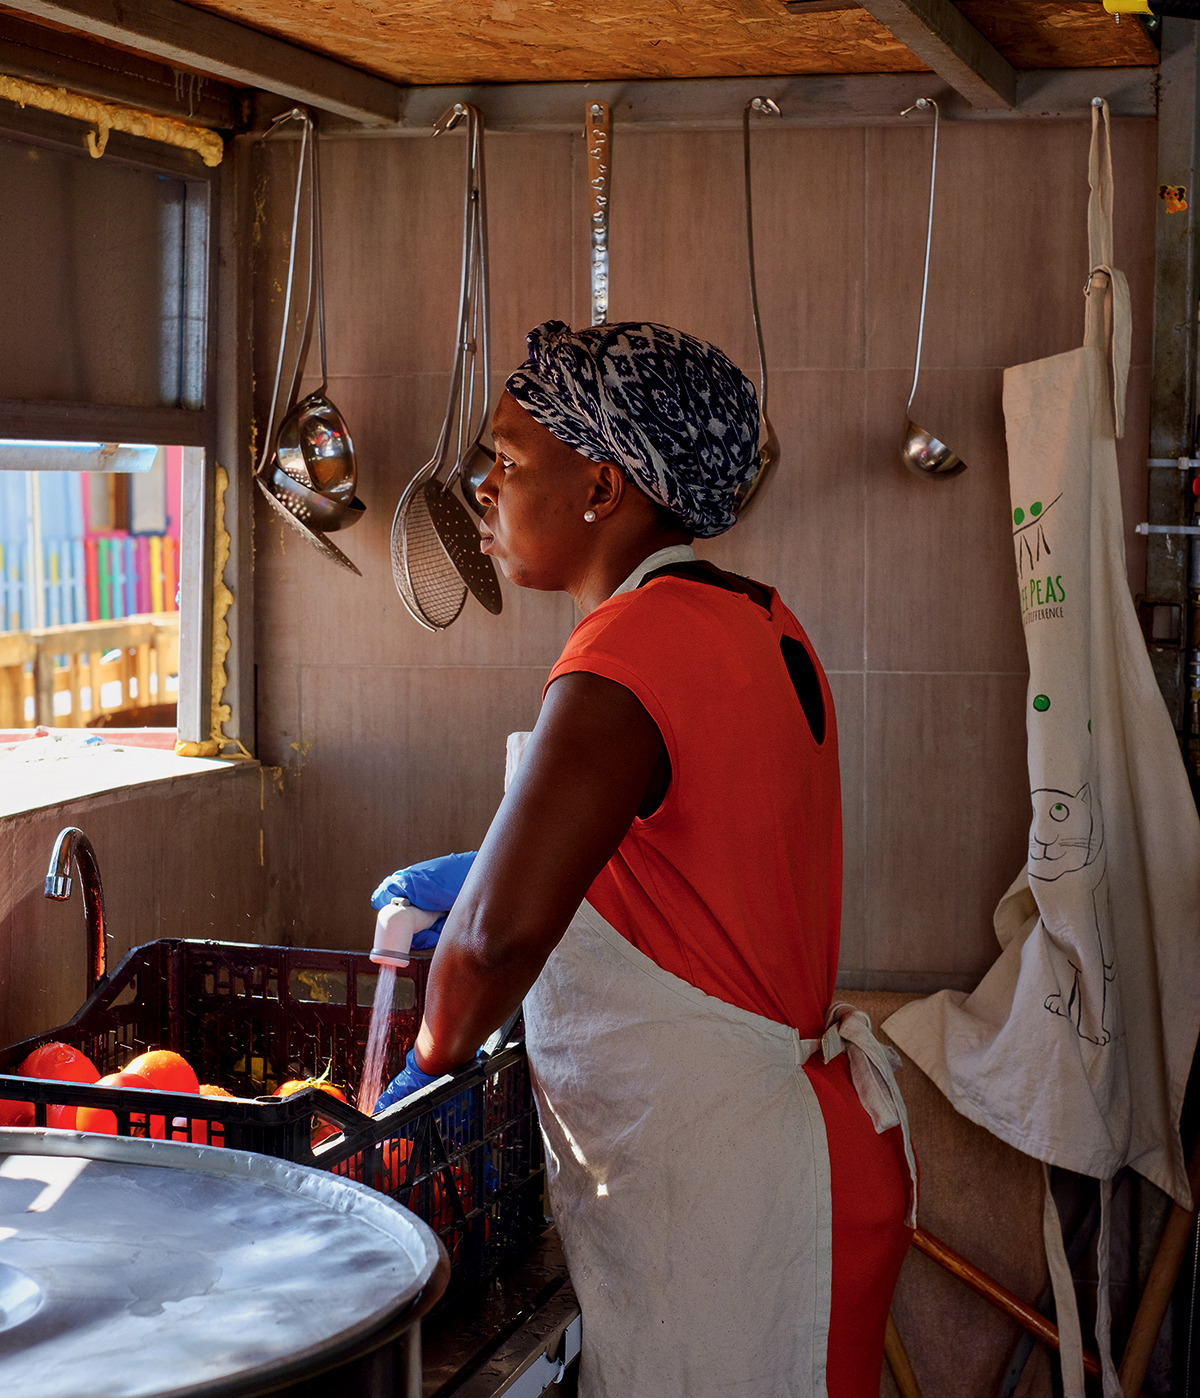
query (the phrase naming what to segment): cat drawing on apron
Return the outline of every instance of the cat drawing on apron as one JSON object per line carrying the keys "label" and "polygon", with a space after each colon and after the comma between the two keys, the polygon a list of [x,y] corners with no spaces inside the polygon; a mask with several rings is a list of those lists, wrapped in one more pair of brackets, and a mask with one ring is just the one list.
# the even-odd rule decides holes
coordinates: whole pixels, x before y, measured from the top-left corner
{"label": "cat drawing on apron", "polygon": [[1081,1038],[1103,1047],[1113,1037],[1108,1019],[1110,983],[1115,979],[1115,962],[1106,948],[1111,946],[1111,919],[1102,820],[1094,811],[1090,786],[1086,783],[1073,794],[1047,787],[1033,791],[1033,819],[1030,833],[1028,878],[1047,885],[1065,879],[1090,888],[1094,939],[1085,919],[1082,929],[1067,918],[1048,913],[1048,899],[1041,899],[1043,924],[1059,984],[1068,987],[1045,998],[1044,1005],[1049,1012],[1068,1018]]}

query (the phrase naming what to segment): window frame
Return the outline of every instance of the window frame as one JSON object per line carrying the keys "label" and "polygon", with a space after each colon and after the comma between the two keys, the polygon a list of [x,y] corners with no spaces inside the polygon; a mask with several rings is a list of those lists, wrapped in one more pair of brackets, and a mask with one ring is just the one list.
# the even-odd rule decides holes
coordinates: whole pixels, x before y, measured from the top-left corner
{"label": "window frame", "polygon": [[[202,348],[185,342],[180,397],[198,400],[198,406],[147,407],[52,401],[0,400],[0,436],[38,440],[136,441],[183,446],[180,572],[180,683],[177,714],[178,737],[188,742],[210,738],[212,705],[215,488],[218,461],[230,477],[223,510],[231,548],[223,579],[235,599],[226,617],[230,643],[223,700],[233,711],[223,732],[254,752],[252,544],[252,464],[249,459],[251,323],[249,288],[250,226],[253,216],[249,148],[246,137],[227,139],[225,160],[216,168],[206,167],[195,153],[113,130],[101,159],[181,180],[185,185],[185,226],[202,216],[208,233],[202,259],[185,263],[185,307],[204,305],[206,329]],[[0,136],[79,153],[91,124],[53,113],[1,103]],[[196,284],[203,276],[202,300],[197,298]]]}

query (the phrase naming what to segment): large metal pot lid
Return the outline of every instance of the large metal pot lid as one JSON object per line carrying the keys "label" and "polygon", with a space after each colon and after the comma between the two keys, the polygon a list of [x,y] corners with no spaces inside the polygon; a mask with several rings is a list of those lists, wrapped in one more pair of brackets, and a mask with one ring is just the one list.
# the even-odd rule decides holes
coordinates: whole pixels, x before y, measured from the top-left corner
{"label": "large metal pot lid", "polygon": [[322,1361],[385,1329],[419,1297],[439,1261],[439,1243],[429,1227],[386,1196],[328,1173],[247,1152],[170,1142],[34,1129],[0,1129],[0,1391],[26,1398],[168,1395],[191,1398],[255,1387],[253,1379],[323,1367]]}

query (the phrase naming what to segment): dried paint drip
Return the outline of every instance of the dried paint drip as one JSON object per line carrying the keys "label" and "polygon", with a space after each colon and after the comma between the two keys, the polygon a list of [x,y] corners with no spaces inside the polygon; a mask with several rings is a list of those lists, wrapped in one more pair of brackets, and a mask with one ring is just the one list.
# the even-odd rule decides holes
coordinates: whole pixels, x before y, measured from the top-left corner
{"label": "dried paint drip", "polygon": [[373,1111],[382,1089],[392,1018],[392,1008],[396,977],[396,966],[384,963],[379,968],[361,1084],[357,1099],[358,1109],[369,1116]]}

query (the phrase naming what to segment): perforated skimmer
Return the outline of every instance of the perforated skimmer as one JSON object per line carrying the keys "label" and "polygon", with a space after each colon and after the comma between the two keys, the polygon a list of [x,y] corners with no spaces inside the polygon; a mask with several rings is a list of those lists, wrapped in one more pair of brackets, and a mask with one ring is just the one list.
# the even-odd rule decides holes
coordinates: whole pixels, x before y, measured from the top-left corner
{"label": "perforated skimmer", "polygon": [[[443,630],[460,615],[468,590],[494,615],[502,611],[502,595],[492,561],[480,552],[479,535],[465,507],[451,491],[468,457],[477,455],[489,408],[486,204],[482,119],[476,108],[458,102],[441,114],[433,135],[451,130],[466,116],[467,138],[463,244],[456,351],[445,418],[433,456],[408,484],[398,503],[391,530],[391,565],[397,591],[414,619],[429,630]],[[443,481],[441,474],[447,463],[452,435],[455,439],[455,462]]]}

